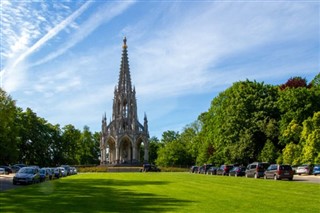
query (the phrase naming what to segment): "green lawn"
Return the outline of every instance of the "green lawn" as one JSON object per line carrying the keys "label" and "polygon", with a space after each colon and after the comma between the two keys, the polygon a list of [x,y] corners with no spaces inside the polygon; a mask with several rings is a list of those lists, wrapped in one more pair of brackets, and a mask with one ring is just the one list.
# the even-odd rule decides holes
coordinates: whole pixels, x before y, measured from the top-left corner
{"label": "green lawn", "polygon": [[92,173],[90,174],[80,174],[61,179],[33,185],[20,187],[0,193],[0,212],[125,212],[248,212],[320,212],[320,185],[295,181],[281,181],[214,176],[185,173]]}

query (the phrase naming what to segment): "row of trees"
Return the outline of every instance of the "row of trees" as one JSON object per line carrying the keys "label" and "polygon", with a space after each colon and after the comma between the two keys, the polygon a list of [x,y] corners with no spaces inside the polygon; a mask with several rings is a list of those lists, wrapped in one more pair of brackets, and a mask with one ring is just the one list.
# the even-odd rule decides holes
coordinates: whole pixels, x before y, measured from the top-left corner
{"label": "row of trees", "polygon": [[[254,161],[265,161],[291,164],[310,163],[320,163],[320,72],[309,85],[302,77],[291,78],[284,84],[278,86],[268,85],[254,81],[245,81],[237,82],[214,98],[208,111],[201,114],[196,121],[186,126],[181,133],[169,130],[163,133],[161,140],[155,137],[151,138],[149,146],[149,159],[151,163],[155,163],[161,166],[175,166],[210,163],[218,165],[224,163],[238,163],[247,164]],[[99,144],[100,134],[96,132],[92,134],[86,125],[81,132],[72,125],[67,125],[62,128],[58,125],[52,125],[28,108],[24,111],[16,105],[15,101],[0,88],[0,164],[6,164],[17,162],[40,165],[79,164],[99,164]]]}
{"label": "row of trees", "polygon": [[58,125],[53,125],[49,123],[44,119],[38,116],[28,107],[24,112],[21,108],[17,107],[15,101],[0,88],[0,164],[25,163],[30,165],[51,166],[66,164],[74,165],[83,164],[95,164],[99,163],[99,133],[91,133],[89,127],[85,126],[81,132],[72,125],[67,125],[62,128]]}
{"label": "row of trees", "polygon": [[151,159],[160,166],[170,166],[212,163],[217,165],[225,163],[236,163],[247,164],[254,161],[264,161],[290,164],[313,163],[320,163],[320,72],[309,85],[306,80],[300,77],[291,78],[285,84],[278,86],[268,85],[254,81],[245,81],[237,82],[214,98],[208,111],[201,114],[195,122],[185,127],[181,133],[172,131],[164,132],[160,143],[154,137],[151,141],[158,150],[156,158]]}

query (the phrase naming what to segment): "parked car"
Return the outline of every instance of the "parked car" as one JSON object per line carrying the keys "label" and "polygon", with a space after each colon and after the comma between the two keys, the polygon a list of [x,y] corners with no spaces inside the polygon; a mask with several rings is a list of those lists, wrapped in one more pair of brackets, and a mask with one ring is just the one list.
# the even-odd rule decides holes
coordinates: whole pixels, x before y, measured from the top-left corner
{"label": "parked car", "polygon": [[305,174],[309,175],[311,174],[313,169],[312,165],[308,164],[304,164],[304,165],[299,166],[296,172],[296,174],[301,175],[301,174]]}
{"label": "parked car", "polygon": [[24,167],[28,166],[24,164],[19,163],[21,164],[15,164],[12,166],[17,166],[21,168]]}
{"label": "parked car", "polygon": [[270,166],[270,164],[266,162],[255,162],[250,164],[249,164],[246,169],[245,174],[246,177],[252,177],[257,178],[264,177],[264,173],[266,169]]}
{"label": "parked car", "polygon": [[143,171],[146,172],[159,172],[162,170],[160,169],[156,166],[152,164],[143,164]]}
{"label": "parked car", "polygon": [[204,164],[204,165],[199,167],[198,169],[198,173],[201,174],[207,174],[207,173],[209,169],[209,168],[213,166],[212,164]]}
{"label": "parked car", "polygon": [[62,176],[62,177],[66,177],[67,176],[67,172],[65,168],[63,167],[57,167],[60,169]]}
{"label": "parked car", "polygon": [[320,175],[320,165],[315,165],[313,169],[313,173],[316,177],[319,173]]}
{"label": "parked car", "polygon": [[70,167],[71,172],[73,175],[77,174],[77,169],[74,167]]}
{"label": "parked car", "polygon": [[59,167],[55,167],[57,168],[54,168],[54,178],[61,178],[62,177],[62,173]]}
{"label": "parked car", "polygon": [[291,165],[292,169],[296,175],[297,168],[298,170],[299,165]]}
{"label": "parked car", "polygon": [[274,180],[278,180],[285,179],[293,180],[294,172],[292,169],[293,168],[289,165],[273,164],[271,164],[267,169],[264,174],[264,179],[273,178]]}
{"label": "parked car", "polygon": [[11,166],[11,169],[13,173],[17,173],[20,169],[21,167],[14,165],[15,166]]}
{"label": "parked car", "polygon": [[46,169],[47,174],[48,172],[49,180],[52,180],[54,175],[54,169],[52,168],[43,168]]}
{"label": "parked car", "polygon": [[40,183],[41,182],[48,180],[49,180],[49,175],[46,169],[47,168],[43,168],[39,170],[40,179]]}
{"label": "parked car", "polygon": [[5,171],[5,174],[9,174],[12,173],[12,169],[8,166],[0,166],[1,169],[2,167]]}
{"label": "parked car", "polygon": [[198,170],[198,166],[192,166],[190,169],[190,173],[196,173]]}
{"label": "parked car", "polygon": [[233,165],[229,165],[223,164],[225,165],[222,165],[217,169],[216,174],[219,175],[229,175],[229,171],[233,168]]}
{"label": "parked car", "polygon": [[5,169],[4,168],[0,168],[0,174],[5,174]]}
{"label": "parked car", "polygon": [[204,170],[205,172],[204,166],[199,166],[198,169],[197,173],[200,174],[204,174]]}
{"label": "parked car", "polygon": [[207,174],[216,175],[216,173],[218,168],[213,166],[209,168],[207,172]]}
{"label": "parked car", "polygon": [[68,165],[61,165],[61,167],[63,167],[65,169],[66,173],[66,175],[71,175],[70,172],[70,166]]}
{"label": "parked car", "polygon": [[229,171],[229,176],[234,176],[236,177],[241,176],[245,176],[246,167],[241,166],[237,166],[235,167]]}
{"label": "parked car", "polygon": [[17,172],[13,178],[13,183],[14,185],[19,184],[29,184],[36,183],[40,182],[40,178],[39,171],[37,168],[33,167],[23,167]]}

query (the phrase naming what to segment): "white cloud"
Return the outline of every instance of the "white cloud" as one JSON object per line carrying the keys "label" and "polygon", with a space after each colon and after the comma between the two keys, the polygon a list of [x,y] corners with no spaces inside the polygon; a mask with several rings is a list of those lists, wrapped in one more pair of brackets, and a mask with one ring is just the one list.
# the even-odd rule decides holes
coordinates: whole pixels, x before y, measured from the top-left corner
{"label": "white cloud", "polygon": [[96,13],[83,23],[82,22],[81,27],[75,27],[76,31],[71,35],[69,39],[58,48],[58,50],[50,54],[44,58],[39,61],[36,62],[32,65],[39,65],[47,62],[61,55],[76,44],[81,41],[90,34],[98,27],[102,24],[107,22],[111,20],[115,17],[119,15],[135,2],[133,1],[125,1],[123,2],[112,2],[112,4],[106,4],[102,7],[97,10]]}
{"label": "white cloud", "polygon": [[[5,67],[1,70],[4,83],[4,87],[8,92],[17,89],[11,86],[9,88],[6,83],[8,74],[12,79],[13,77],[9,72],[16,72],[16,67],[27,57],[35,51],[40,48],[49,40],[55,36],[83,12],[87,9],[91,3],[90,1],[85,3],[77,10],[52,29],[51,29],[41,38],[30,47],[28,46],[31,41],[30,37],[36,38],[35,34],[31,34],[36,31],[36,35],[40,35],[39,30],[34,28],[34,25],[37,24],[38,19],[37,21],[29,20],[25,21],[25,16],[28,17],[28,12],[31,12],[30,5],[26,5],[26,2],[22,2],[15,7],[15,6],[8,4],[7,11],[8,14],[14,16],[14,18],[18,17],[19,22],[21,26],[21,36],[19,31],[15,32],[15,26],[13,26],[14,20],[5,20],[4,22],[9,25],[8,28],[3,30],[2,36],[4,36],[5,45],[7,45],[11,51],[11,53],[5,53],[10,57],[15,59],[6,61]],[[12,32],[14,35],[15,40],[10,40]],[[18,75],[20,79],[24,75]]]}
{"label": "white cloud", "polygon": [[[247,52],[255,49],[259,50],[261,46],[269,46],[276,49],[270,46],[278,43],[292,41],[296,43],[303,32],[304,37],[310,33],[318,22],[307,16],[310,6],[297,8],[287,4],[243,4],[219,3],[213,2],[189,11],[187,16],[182,16],[187,12],[183,11],[175,15],[183,17],[179,21],[170,19],[172,15],[164,12],[168,21],[164,27],[151,34],[149,38],[130,46],[138,46],[130,51],[136,73],[134,73],[138,91],[153,98],[165,97],[198,92],[202,92],[214,86],[219,86],[221,82],[230,84],[230,79],[235,80],[243,77],[246,72],[237,73],[237,69],[225,74],[218,72],[225,71],[215,66],[232,55],[241,57],[242,52]],[[252,67],[247,72],[246,76],[266,76],[265,72],[268,67]],[[298,12],[306,17],[303,21],[295,14]],[[301,33],[300,29],[305,29]]]}

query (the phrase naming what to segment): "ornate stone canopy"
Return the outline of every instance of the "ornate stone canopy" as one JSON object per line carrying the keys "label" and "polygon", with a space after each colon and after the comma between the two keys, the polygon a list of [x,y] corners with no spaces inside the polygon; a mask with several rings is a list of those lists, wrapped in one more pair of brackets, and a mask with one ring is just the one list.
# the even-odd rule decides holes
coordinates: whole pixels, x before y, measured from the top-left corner
{"label": "ornate stone canopy", "polygon": [[[115,88],[114,93],[112,118],[108,125],[106,115],[103,116],[102,121],[102,126],[100,144],[101,158],[100,163],[101,165],[110,164],[136,164],[148,161],[149,135],[148,130],[148,123],[146,113],[144,116],[144,124],[142,125],[138,120],[136,94],[135,88],[132,88],[128,59],[127,44],[127,40],[125,37],[123,40],[121,64],[118,84]],[[144,150],[143,149],[144,157],[140,156],[140,150],[143,144]]]}

